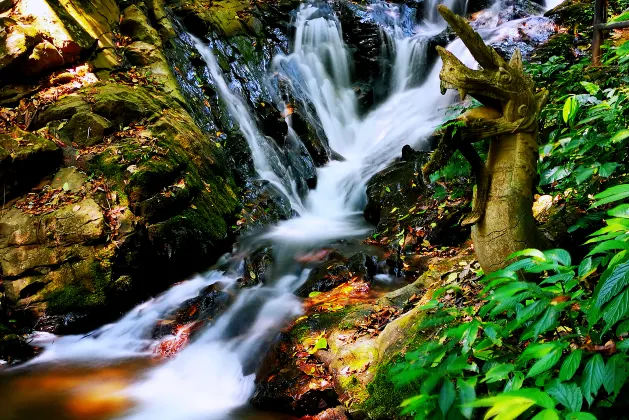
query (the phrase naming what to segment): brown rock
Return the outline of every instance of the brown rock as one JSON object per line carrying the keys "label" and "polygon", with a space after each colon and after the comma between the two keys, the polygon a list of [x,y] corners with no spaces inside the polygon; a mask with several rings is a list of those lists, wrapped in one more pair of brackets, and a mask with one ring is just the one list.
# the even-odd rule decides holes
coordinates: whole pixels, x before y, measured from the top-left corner
{"label": "brown rock", "polygon": [[54,45],[47,41],[43,41],[36,45],[26,61],[24,68],[25,74],[30,75],[34,75],[60,67],[64,64],[64,59],[62,55]]}

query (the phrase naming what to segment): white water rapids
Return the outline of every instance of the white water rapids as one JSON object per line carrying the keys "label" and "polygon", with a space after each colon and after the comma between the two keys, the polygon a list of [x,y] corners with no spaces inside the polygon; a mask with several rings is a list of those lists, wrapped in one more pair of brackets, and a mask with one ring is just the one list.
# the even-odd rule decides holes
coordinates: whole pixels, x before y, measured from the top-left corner
{"label": "white water rapids", "polygon": [[[390,97],[365,116],[360,116],[357,109],[357,97],[352,85],[352,59],[343,39],[341,26],[333,14],[312,4],[303,5],[296,14],[294,43],[291,55],[275,57],[271,71],[277,72],[307,96],[315,112],[309,116],[323,127],[330,148],[346,160],[331,162],[317,170],[318,186],[303,199],[299,197],[289,171],[274,155],[275,151],[258,128],[246,104],[225,80],[210,49],[199,39],[196,44],[232,116],[237,122],[251,149],[255,168],[262,179],[266,179],[287,197],[298,215],[269,229],[263,237],[288,256],[294,248],[324,246],[336,240],[365,235],[369,228],[362,218],[366,181],[397,158],[405,144],[421,148],[425,140],[444,119],[453,98],[451,94],[442,97],[439,90],[439,62],[430,70],[420,86],[414,76],[417,71],[425,70],[430,39],[446,26],[434,13],[437,0],[427,1],[427,19],[417,26],[412,37],[406,36],[395,26],[389,35],[394,40],[395,52]],[[218,281],[237,295],[233,304],[189,345],[173,358],[147,372],[141,380],[125,391],[137,404],[125,416],[132,419],[234,419],[233,410],[246,404],[254,390],[254,375],[250,366],[267,351],[269,342],[285,324],[301,313],[301,302],[293,293],[307,277],[307,271],[297,271],[274,279],[263,285],[236,291],[235,278],[229,274],[215,271],[174,286],[163,294],[140,305],[113,324],[102,327],[87,336],[67,336],[39,342],[47,349],[29,364],[76,361],[105,362],[110,359],[146,356],[160,343],[150,339],[153,327],[186,300],[196,296],[203,288]],[[447,48],[470,66],[476,64],[460,41],[454,41]],[[513,28],[507,24],[499,28],[484,29],[483,36],[487,39],[502,36]],[[465,0],[446,0],[447,4],[456,10],[465,11]]]}

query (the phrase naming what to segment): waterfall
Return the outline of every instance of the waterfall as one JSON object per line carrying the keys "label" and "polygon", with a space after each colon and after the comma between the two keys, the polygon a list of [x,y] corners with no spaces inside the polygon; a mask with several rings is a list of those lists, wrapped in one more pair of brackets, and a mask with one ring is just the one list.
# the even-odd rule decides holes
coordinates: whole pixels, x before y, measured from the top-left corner
{"label": "waterfall", "polygon": [[[251,150],[256,172],[289,198],[298,216],[273,226],[263,235],[263,239],[272,242],[275,255],[291,262],[298,251],[365,234],[369,229],[362,217],[366,182],[399,156],[404,144],[425,148],[425,140],[444,119],[454,96],[439,94],[439,64],[427,69],[426,60],[428,39],[444,27],[434,13],[437,0],[428,0],[426,21],[419,25],[411,38],[400,31],[392,31],[395,42],[392,95],[365,116],[358,115],[356,94],[352,88],[352,60],[343,39],[341,24],[326,6],[302,5],[295,16],[295,36],[291,54],[275,56],[270,70],[287,83],[295,96],[311,104],[312,113],[305,116],[322,128],[330,148],[345,159],[331,162],[317,170],[318,184],[303,200],[296,192],[296,181],[279,153],[257,127],[246,103],[229,86],[219,68],[211,49],[202,40],[196,39],[195,43],[209,70],[232,117],[236,119]],[[191,343],[173,358],[150,370],[125,392],[137,403],[126,415],[132,419],[234,419],[233,410],[247,403],[254,389],[254,369],[280,329],[302,312],[301,302],[293,293],[307,278],[309,272],[293,262],[292,268],[257,286],[239,290],[236,285],[236,275],[217,270],[174,286],[162,295],[135,308],[114,324],[103,327],[88,335],[56,338],[32,364],[63,360],[99,360],[149,355],[160,342],[151,338],[151,331],[158,320],[163,319],[210,284],[220,281],[225,291],[236,297],[227,311],[205,327]],[[474,61],[461,41],[456,40],[447,47],[467,65],[474,66]],[[425,81],[419,86],[413,75],[422,67],[428,72]],[[466,5],[459,0],[448,0],[444,3],[460,11]],[[501,29],[482,31],[484,37],[492,39],[500,35]],[[290,132],[291,141],[299,141],[294,132]]]}

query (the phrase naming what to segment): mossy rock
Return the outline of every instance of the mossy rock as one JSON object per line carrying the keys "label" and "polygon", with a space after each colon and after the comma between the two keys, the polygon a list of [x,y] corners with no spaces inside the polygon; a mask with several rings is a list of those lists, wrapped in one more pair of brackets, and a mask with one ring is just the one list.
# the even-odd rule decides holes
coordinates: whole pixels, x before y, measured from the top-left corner
{"label": "mossy rock", "polygon": [[0,24],[0,71],[14,63],[19,59],[26,56],[29,52],[41,39],[41,35],[34,26],[26,25],[11,25],[3,28],[4,24]]}
{"label": "mossy rock", "polygon": [[46,139],[33,134],[20,131],[16,131],[11,134],[0,134],[0,181],[4,186],[4,199],[9,199],[30,188],[58,167],[62,162],[62,151],[56,144]]}
{"label": "mossy rock", "polygon": [[145,13],[136,5],[132,4],[123,10],[122,17],[119,30],[122,34],[130,37],[134,41],[140,41],[157,46],[161,46],[161,40],[158,33],[151,25]]}
{"label": "mossy rock", "polygon": [[559,33],[552,36],[550,39],[540,46],[536,48],[532,58],[535,62],[543,63],[547,62],[552,56],[565,57],[569,62],[573,62],[578,58],[575,52],[576,39],[575,39],[574,35],[566,33]]}
{"label": "mossy rock", "polygon": [[593,16],[594,16],[594,2],[586,0],[566,0],[555,8],[546,12],[545,16],[552,18],[555,22],[564,27],[570,28],[572,33],[580,32],[584,32],[584,37],[591,40]]}
{"label": "mossy rock", "polygon": [[80,112],[73,115],[66,125],[60,130],[60,134],[81,147],[89,147],[97,144],[103,141],[105,135],[110,133],[113,128],[113,124],[107,119],[91,112]]}

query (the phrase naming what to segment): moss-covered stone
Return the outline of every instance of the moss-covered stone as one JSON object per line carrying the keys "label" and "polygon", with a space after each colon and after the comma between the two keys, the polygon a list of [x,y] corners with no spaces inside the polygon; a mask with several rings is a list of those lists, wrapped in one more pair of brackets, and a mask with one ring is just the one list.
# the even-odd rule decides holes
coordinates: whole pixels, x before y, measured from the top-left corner
{"label": "moss-covered stone", "polygon": [[69,121],[63,127],[60,131],[60,135],[75,143],[81,147],[90,147],[103,141],[105,135],[110,133],[113,128],[113,124],[109,120],[91,112],[80,112],[73,115]]}
{"label": "moss-covered stone", "polygon": [[41,40],[41,35],[34,26],[28,25],[9,25],[6,29],[3,22],[0,26],[0,70],[4,69],[20,58],[25,57],[30,50]]}
{"label": "moss-covered stone", "polygon": [[44,176],[56,168],[62,161],[62,152],[56,144],[42,137],[16,129],[10,134],[0,134],[0,182],[4,186],[3,195],[5,200],[12,198],[16,195],[30,188]]}

